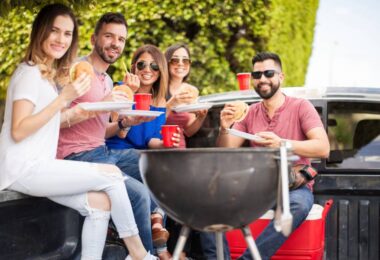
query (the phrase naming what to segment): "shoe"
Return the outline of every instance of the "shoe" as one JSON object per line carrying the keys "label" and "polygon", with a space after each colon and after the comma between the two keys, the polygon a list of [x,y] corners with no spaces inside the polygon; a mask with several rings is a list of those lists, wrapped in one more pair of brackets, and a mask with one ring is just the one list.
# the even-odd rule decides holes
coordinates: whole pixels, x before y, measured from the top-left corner
{"label": "shoe", "polygon": [[170,260],[172,259],[172,255],[167,250],[159,253],[158,254],[158,258],[161,260]]}
{"label": "shoe", "polygon": [[[163,218],[161,217],[153,217],[151,218],[152,232],[152,236],[153,244],[155,247],[159,247],[165,245],[169,237],[169,232],[164,228],[163,227]],[[161,227],[157,227],[153,228],[154,224],[156,224],[157,223],[161,225]]]}
{"label": "shoe", "polygon": [[[161,260],[171,260],[172,258],[172,256],[170,252],[166,250],[167,251],[165,251],[158,253],[158,258]],[[181,252],[179,259],[181,260],[185,260],[187,259],[186,256],[185,252]]]}
{"label": "shoe", "polygon": [[[149,251],[148,251],[147,255],[141,260],[159,260],[159,258],[153,255],[151,255]],[[129,255],[124,259],[127,260],[132,260],[131,256]]]}
{"label": "shoe", "polygon": [[117,231],[110,226],[109,225],[107,232],[106,243],[109,244],[117,245],[122,247],[126,248],[126,247],[123,240],[120,238],[119,237]]}

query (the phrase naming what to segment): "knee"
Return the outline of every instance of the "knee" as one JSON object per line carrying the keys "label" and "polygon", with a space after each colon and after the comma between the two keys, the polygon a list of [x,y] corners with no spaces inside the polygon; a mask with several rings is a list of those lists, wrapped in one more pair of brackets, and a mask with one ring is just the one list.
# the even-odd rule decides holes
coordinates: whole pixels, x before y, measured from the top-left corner
{"label": "knee", "polygon": [[107,176],[116,177],[121,179],[123,176],[121,171],[117,166],[109,164],[98,164],[98,167],[101,172],[102,173]]}
{"label": "knee", "polygon": [[89,192],[88,195],[88,202],[90,207],[104,211],[110,211],[111,209],[111,203],[109,198],[107,194],[103,192]]}

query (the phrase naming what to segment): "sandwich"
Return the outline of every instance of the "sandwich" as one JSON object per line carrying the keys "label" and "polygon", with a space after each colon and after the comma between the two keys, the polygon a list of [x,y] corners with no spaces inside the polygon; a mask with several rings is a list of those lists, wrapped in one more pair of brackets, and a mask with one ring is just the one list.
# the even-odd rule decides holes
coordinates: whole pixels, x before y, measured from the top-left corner
{"label": "sandwich", "polygon": [[199,95],[199,90],[195,87],[191,85],[184,83],[186,84],[182,84],[179,90],[179,93],[187,92],[191,96],[190,101],[186,104],[192,104],[197,102]]}
{"label": "sandwich", "polygon": [[[133,101],[134,93],[131,89],[131,88],[125,85],[117,85],[111,90],[114,92],[123,92],[126,96],[128,100],[129,101]],[[116,112],[111,112],[110,116],[111,122],[117,122],[119,118],[119,114]],[[121,130],[117,133],[118,137],[122,138],[122,139],[126,137],[127,133],[128,132],[123,129],[119,129]]]}
{"label": "sandwich", "polygon": [[123,92],[126,96],[129,101],[133,101],[134,93],[131,89],[131,88],[125,85],[119,85],[115,86],[112,90],[114,92]]}
{"label": "sandwich", "polygon": [[233,117],[236,122],[242,121],[248,113],[249,107],[245,102],[238,100],[239,101],[235,101],[228,103],[235,107],[235,112],[234,117]]}
{"label": "sandwich", "polygon": [[85,61],[80,61],[75,63],[71,66],[71,67],[69,72],[71,81],[75,81],[82,73],[85,73],[92,77],[93,75],[94,77],[94,71],[92,66],[89,62]]}

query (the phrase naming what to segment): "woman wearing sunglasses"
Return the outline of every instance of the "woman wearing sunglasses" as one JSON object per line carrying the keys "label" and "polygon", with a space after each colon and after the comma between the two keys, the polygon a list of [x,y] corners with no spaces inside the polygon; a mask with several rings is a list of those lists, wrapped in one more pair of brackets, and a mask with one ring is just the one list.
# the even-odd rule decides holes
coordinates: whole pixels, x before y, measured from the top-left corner
{"label": "woman wearing sunglasses", "polygon": [[[101,259],[106,238],[108,224],[111,216],[117,228],[119,235],[128,248],[130,254],[127,259],[156,259],[145,250],[140,239],[130,203],[124,184],[120,170],[113,165],[82,162],[55,159],[57,148],[60,123],[67,121],[67,112],[60,113],[70,102],[86,93],[90,89],[91,76],[82,73],[76,80],[70,82],[68,69],[76,55],[78,44],[78,26],[71,9],[61,4],[52,4],[42,8],[34,20],[29,44],[23,61],[14,72],[8,88],[4,121],[0,137],[0,190],[7,189],[38,197],[46,197],[53,201],[76,210],[85,217],[82,230],[81,251],[81,259]],[[58,84],[63,87],[58,92]]]}
{"label": "woman wearing sunglasses", "polygon": [[[152,94],[152,99],[150,107],[150,111],[160,111],[164,113],[151,121],[130,127],[125,138],[121,138],[117,135],[107,139],[106,143],[112,154],[122,153],[122,149],[151,149],[163,148],[163,142],[161,139],[161,127],[165,122],[166,118],[165,114],[166,110],[166,104],[165,95],[167,91],[168,81],[168,72],[166,60],[164,55],[156,46],[150,45],[144,45],[135,51],[132,58],[132,67],[131,72],[139,77],[140,85],[136,93],[148,93]],[[169,259],[170,256],[166,247],[166,242],[169,236],[168,232],[163,226],[164,211],[152,201],[152,231],[153,243],[156,248],[160,259]],[[130,164],[120,168],[130,176],[142,182],[141,175],[139,171],[138,164],[139,157],[137,152],[129,155],[136,157],[129,160]],[[177,134],[173,139],[175,147],[179,147],[179,137]]]}
{"label": "woman wearing sunglasses", "polygon": [[[168,103],[167,108],[174,107],[179,104],[185,103],[193,97],[185,92],[181,92],[181,86],[190,84],[186,82],[189,76],[191,63],[189,48],[183,44],[175,44],[166,49],[165,56],[168,62],[169,74],[169,86],[167,94]],[[167,117],[166,124],[179,125],[180,127],[180,148],[186,148],[185,136],[189,137],[195,134],[201,127],[207,115],[208,110],[201,110],[193,113],[184,112],[178,113],[171,111]]]}
{"label": "woman wearing sunglasses", "polygon": [[[186,143],[185,136],[189,137],[195,134],[201,127],[207,115],[208,110],[202,110],[190,113],[188,112],[178,112],[170,111],[170,107],[174,107],[179,104],[188,103],[188,101],[192,99],[192,96],[185,92],[182,92],[181,87],[184,85],[189,85],[186,81],[188,80],[190,72],[191,64],[190,52],[188,48],[185,44],[173,44],[165,51],[165,56],[168,62],[169,74],[169,86],[167,94],[167,107],[169,111],[166,122],[166,124],[170,124],[179,125],[180,129],[180,148],[186,148]],[[215,235],[212,233],[201,232],[199,236],[204,256],[208,259],[216,259]],[[225,238],[224,241],[224,255],[227,260],[229,257],[229,253]],[[172,228],[177,232],[178,226],[176,225]]]}

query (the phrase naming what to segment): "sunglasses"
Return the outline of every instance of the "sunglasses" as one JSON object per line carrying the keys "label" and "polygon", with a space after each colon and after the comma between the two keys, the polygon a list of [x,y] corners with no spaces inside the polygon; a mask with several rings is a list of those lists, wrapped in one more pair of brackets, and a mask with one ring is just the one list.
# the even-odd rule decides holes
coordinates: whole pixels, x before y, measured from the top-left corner
{"label": "sunglasses", "polygon": [[251,76],[255,79],[261,79],[262,75],[263,75],[267,78],[272,78],[276,73],[280,73],[275,70],[266,70],[264,71],[259,71],[251,72]]}
{"label": "sunglasses", "polygon": [[188,58],[171,58],[169,62],[170,62],[171,65],[177,65],[181,62],[185,65],[187,66],[191,64],[191,60]]}
{"label": "sunglasses", "polygon": [[[147,65],[148,67],[148,65],[145,61],[141,61],[136,63],[136,66],[138,70],[144,70]],[[155,71],[159,71],[159,67],[157,63],[152,62],[152,63],[149,64],[151,70]]]}

